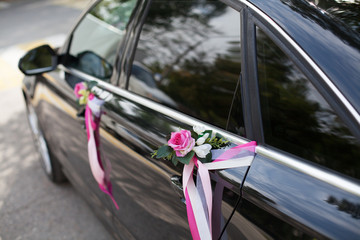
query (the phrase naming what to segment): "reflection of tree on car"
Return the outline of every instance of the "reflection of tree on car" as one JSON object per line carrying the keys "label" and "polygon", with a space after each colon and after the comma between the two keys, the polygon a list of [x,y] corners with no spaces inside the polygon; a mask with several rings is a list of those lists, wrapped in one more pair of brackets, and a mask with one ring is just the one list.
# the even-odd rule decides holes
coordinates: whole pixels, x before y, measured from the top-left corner
{"label": "reflection of tree on car", "polygon": [[177,104],[166,94],[158,88],[155,80],[151,72],[145,67],[139,63],[134,62],[132,69],[132,74],[130,78],[129,86],[129,90],[137,93],[143,96],[145,96],[155,101],[174,108],[177,108]]}
{"label": "reflection of tree on car", "polygon": [[[298,12],[304,16],[316,22],[324,28],[329,30],[335,34],[341,36],[345,40],[351,45],[358,46],[360,42],[359,32],[360,32],[360,0],[351,1],[321,0],[317,0],[316,4],[310,4],[306,1],[300,1],[296,2],[292,1],[283,1],[283,3],[289,5],[293,10]],[[326,9],[326,14],[324,10],[320,11],[317,7],[321,9]],[[340,24],[335,22],[340,22]]]}
{"label": "reflection of tree on car", "polygon": [[[267,109],[263,114],[265,137],[268,143],[297,155],[333,169],[341,169],[349,175],[358,178],[359,176],[357,171],[360,167],[360,163],[356,166],[352,165],[353,159],[360,159],[359,153],[356,151],[358,143],[346,127],[342,124],[342,120],[336,115],[330,107],[319,95],[315,95],[314,87],[298,70],[292,63],[262,31],[258,31],[258,58],[259,80],[262,108]],[[335,161],[340,158],[342,161]]]}
{"label": "reflection of tree on car", "polygon": [[[226,127],[227,123],[229,107],[233,98],[241,69],[240,32],[239,15],[227,9],[219,2],[210,1],[201,3],[188,1],[169,4],[166,2],[154,1],[155,8],[150,9],[143,27],[135,57],[136,64],[140,63],[148,68],[156,78],[157,88],[173,99],[177,105],[176,109],[200,119],[213,122],[217,126]],[[132,77],[130,77],[129,85],[131,91],[142,94],[131,88]],[[230,27],[228,22],[235,22]],[[212,109],[207,112],[203,109]]]}

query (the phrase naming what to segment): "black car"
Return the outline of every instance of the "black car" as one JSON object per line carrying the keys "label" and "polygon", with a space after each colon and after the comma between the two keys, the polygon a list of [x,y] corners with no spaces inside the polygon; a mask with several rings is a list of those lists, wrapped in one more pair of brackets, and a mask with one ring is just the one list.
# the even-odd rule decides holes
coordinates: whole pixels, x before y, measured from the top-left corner
{"label": "black car", "polygon": [[[235,145],[257,141],[256,155],[250,167],[242,167],[210,172],[215,201],[220,201],[221,224],[212,230],[214,239],[360,239],[360,1],[330,0],[221,0],[217,1],[197,0],[188,1],[98,0],[84,13],[61,48],[54,50],[45,45],[29,51],[19,62],[19,67],[26,75],[22,86],[30,124],[46,173],[52,181],[58,183],[67,179],[77,188],[116,239],[191,239],[181,182],[183,165],[174,166],[170,161],[150,157],[153,151],[167,142],[170,132],[198,125],[219,133]],[[99,189],[90,169],[87,150],[87,136],[84,124],[84,111],[74,94],[74,86],[81,82],[95,82],[97,95],[105,101],[100,126],[102,152],[112,164],[111,177],[114,197],[119,206],[118,211],[110,198]]]}

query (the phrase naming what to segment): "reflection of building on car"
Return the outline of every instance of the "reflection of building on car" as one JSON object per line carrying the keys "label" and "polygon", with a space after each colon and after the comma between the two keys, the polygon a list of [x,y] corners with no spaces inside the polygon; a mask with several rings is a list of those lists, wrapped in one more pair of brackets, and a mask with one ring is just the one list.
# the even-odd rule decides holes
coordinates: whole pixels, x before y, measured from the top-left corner
{"label": "reflection of building on car", "polygon": [[[213,239],[360,239],[359,207],[360,203],[360,71],[359,2],[330,0],[281,0],[265,1],[261,0],[213,1],[203,0],[185,1],[97,0],[84,14],[69,36],[63,47],[55,52],[48,45],[31,50],[19,63],[20,69],[29,76],[24,78],[23,91],[31,125],[46,174],[55,182],[62,182],[66,176],[92,206],[94,211],[117,239],[191,239],[182,189],[182,167],[161,159],[152,160],[150,152],[167,142],[169,133],[199,125],[220,134],[230,140],[232,146],[253,141],[257,141],[256,155],[250,166],[210,172],[217,209],[212,220],[222,224],[214,224]],[[102,149],[112,166],[111,180],[115,199],[121,208],[115,212],[112,202],[101,192],[92,176],[87,151],[87,135],[84,129],[84,113],[73,93],[74,86],[81,81],[97,83],[96,90],[104,101],[104,114],[101,119],[100,130]]]}

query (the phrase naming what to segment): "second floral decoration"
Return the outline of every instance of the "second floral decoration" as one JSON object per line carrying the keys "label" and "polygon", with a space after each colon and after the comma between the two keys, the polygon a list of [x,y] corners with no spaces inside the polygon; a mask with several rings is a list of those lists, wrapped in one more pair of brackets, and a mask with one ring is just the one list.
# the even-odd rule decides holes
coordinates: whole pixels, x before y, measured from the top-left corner
{"label": "second floral decoration", "polygon": [[207,130],[201,126],[194,126],[192,131],[181,129],[176,132],[172,132],[167,144],[163,145],[158,149],[154,151],[152,157],[159,158],[163,158],[171,161],[176,166],[180,162],[184,164],[189,164],[190,160],[195,156],[203,163],[212,162],[212,156],[211,149],[219,149],[225,147],[229,145],[229,141],[224,138],[219,134],[213,134],[212,130]]}

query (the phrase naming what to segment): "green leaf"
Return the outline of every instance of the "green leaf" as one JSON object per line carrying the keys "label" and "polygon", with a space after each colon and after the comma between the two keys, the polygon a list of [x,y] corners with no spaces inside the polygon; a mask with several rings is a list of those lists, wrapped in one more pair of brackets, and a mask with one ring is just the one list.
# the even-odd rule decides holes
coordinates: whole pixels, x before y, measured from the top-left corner
{"label": "green leaf", "polygon": [[191,131],[191,137],[196,140],[197,140],[199,136],[198,135],[196,132]]}
{"label": "green leaf", "polygon": [[176,165],[177,167],[178,161],[176,154],[172,154],[172,156],[171,160],[175,167]]}
{"label": "green leaf", "polygon": [[90,90],[95,86],[97,86],[97,82],[95,81],[92,81],[88,82],[88,89]]}
{"label": "green leaf", "polygon": [[209,154],[206,155],[206,159],[205,157],[207,163],[212,161],[212,154],[210,151]]}
{"label": "green leaf", "polygon": [[154,150],[151,154],[151,158],[155,158],[157,154],[157,150]]}
{"label": "green leaf", "polygon": [[207,154],[205,158],[199,158],[198,156],[198,160],[199,160],[203,163],[208,163],[212,161],[212,153],[211,152]]}
{"label": "green leaf", "polygon": [[172,148],[167,145],[164,145],[160,147],[157,151],[156,158],[164,158],[171,154],[173,150]]}
{"label": "green leaf", "polygon": [[190,163],[190,160],[194,157],[195,153],[194,151],[190,151],[188,154],[183,157],[177,157],[178,161],[179,161],[184,164],[186,164],[186,165]]}
{"label": "green leaf", "polygon": [[216,133],[215,137],[219,139],[224,139],[224,138],[221,134],[217,133]]}

